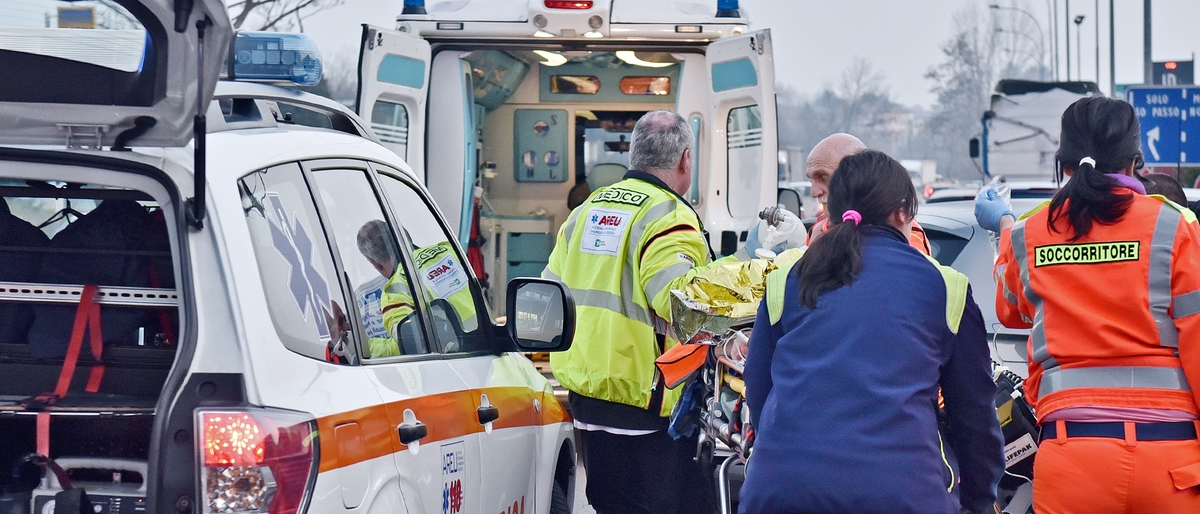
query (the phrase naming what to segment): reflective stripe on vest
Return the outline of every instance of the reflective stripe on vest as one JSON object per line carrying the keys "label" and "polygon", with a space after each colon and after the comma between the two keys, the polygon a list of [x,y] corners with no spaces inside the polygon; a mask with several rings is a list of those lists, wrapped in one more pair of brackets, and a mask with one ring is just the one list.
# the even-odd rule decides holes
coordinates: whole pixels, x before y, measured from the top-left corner
{"label": "reflective stripe on vest", "polygon": [[769,319],[771,325],[775,325],[782,317],[783,307],[787,278],[798,261],[794,261],[774,270],[766,276],[765,294]]}
{"label": "reflective stripe on vest", "polygon": [[1171,273],[1174,241],[1181,217],[1180,213],[1171,203],[1164,203],[1161,207],[1152,238],[1149,259],[1149,307],[1158,331],[1160,345],[1178,349],[1178,331],[1171,316],[1168,314],[1172,299],[1171,290]]}
{"label": "reflective stripe on vest", "polygon": [[1042,377],[1039,392],[1040,397],[1067,389],[1082,388],[1130,388],[1161,389],[1186,392],[1192,390],[1181,368],[1151,367],[1132,367],[1106,366],[1104,367],[1070,368],[1058,368],[1045,371]]}
{"label": "reflective stripe on vest", "polygon": [[1031,356],[1045,371],[1059,367],[1058,362],[1048,353],[1044,327],[1044,312],[1042,298],[1033,289],[1030,284],[1029,268],[1025,234],[1025,226],[1028,219],[1022,219],[1011,227],[1010,238],[1011,246],[1019,268],[1020,276],[1026,299],[1033,307],[1036,315],[1032,321],[1031,340],[1032,352]]}
{"label": "reflective stripe on vest", "polygon": [[1172,318],[1178,319],[1193,315],[1200,313],[1200,290],[1176,296],[1172,298]]}
{"label": "reflective stripe on vest", "polygon": [[[931,257],[925,256],[937,268],[941,275],[947,292],[946,311],[946,323],[951,332],[957,334],[960,327],[962,316],[966,306],[969,281],[965,275],[947,266],[941,265]],[[787,278],[796,263],[792,262],[786,264],[767,275],[765,296],[767,303],[768,317],[771,325],[778,323],[782,316]]]}
{"label": "reflective stripe on vest", "polygon": [[668,266],[658,271],[648,282],[644,292],[648,303],[653,303],[654,299],[660,293],[675,280],[685,275],[695,267],[691,262],[682,260],[679,262]]}
{"label": "reflective stripe on vest", "polygon": [[[1139,388],[1190,391],[1190,386],[1181,368],[1107,366],[1063,369],[1049,353],[1043,324],[1044,316],[1042,298],[1031,288],[1025,233],[1025,219],[1012,226],[1010,238],[1026,297],[1033,306],[1036,313],[1030,337],[1033,358],[1044,370],[1039,392],[1040,396],[1075,388],[1091,387],[1104,388]],[[1174,299],[1171,294],[1172,251],[1178,225],[1183,215],[1173,203],[1165,202],[1159,211],[1150,245],[1148,267],[1149,307],[1159,335],[1159,345],[1178,349],[1178,331],[1168,311]],[[1185,308],[1191,301],[1190,297],[1183,299]],[[1200,306],[1200,294],[1196,302]]]}
{"label": "reflective stripe on vest", "polygon": [[946,317],[947,327],[956,335],[960,327],[962,317],[967,301],[969,281],[965,275],[948,266],[943,266],[931,256],[925,256],[941,273],[947,293],[946,302]]}

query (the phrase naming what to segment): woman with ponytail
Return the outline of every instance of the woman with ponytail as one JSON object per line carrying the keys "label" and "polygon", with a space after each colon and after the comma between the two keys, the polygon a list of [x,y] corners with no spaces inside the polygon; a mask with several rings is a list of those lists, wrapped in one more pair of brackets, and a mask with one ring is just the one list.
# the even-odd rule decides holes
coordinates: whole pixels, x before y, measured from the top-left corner
{"label": "woman with ponytail", "polygon": [[1017,222],[1001,201],[985,191],[977,200],[976,215],[983,227],[1003,230],[994,274],[997,279],[996,308],[1001,323],[1012,328],[1032,328],[1028,348],[1029,377],[1023,388],[1042,428],[1034,468],[1034,509],[1040,514],[1072,512],[1105,513],[1153,513],[1200,512],[1200,443],[1196,440],[1200,417],[1197,399],[1200,381],[1200,232],[1191,211],[1146,192],[1133,175],[1142,165],[1139,124],[1132,107],[1122,100],[1096,97],[1075,101],[1062,115],[1060,145],[1057,155],[1059,173],[1071,177],[1046,208],[1038,209]]}
{"label": "woman with ponytail", "polygon": [[[982,315],[971,298],[965,275],[940,267],[909,245],[907,235],[917,208],[916,194],[905,168],[885,154],[870,150],[844,157],[830,181],[828,207],[832,226],[793,267],[783,267],[768,275],[766,297],[757,315],[744,375],[747,401],[757,436],[740,497],[742,513],[957,513],[994,511],[997,484],[1003,470],[1002,441],[994,404],[995,391]],[[938,423],[938,387],[943,393],[951,438],[943,440]]]}

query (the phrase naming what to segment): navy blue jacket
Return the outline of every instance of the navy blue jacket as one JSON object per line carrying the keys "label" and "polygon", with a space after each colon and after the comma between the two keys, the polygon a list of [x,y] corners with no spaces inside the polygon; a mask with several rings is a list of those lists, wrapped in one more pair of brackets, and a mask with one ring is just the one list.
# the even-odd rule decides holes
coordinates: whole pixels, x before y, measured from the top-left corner
{"label": "navy blue jacket", "polygon": [[[764,301],[758,312],[745,369],[746,394],[757,436],[741,493],[740,513],[823,512],[958,513],[961,506],[971,512],[991,512],[1004,466],[1002,437],[994,404],[995,391],[983,318],[970,293],[957,336],[946,324],[946,289],[939,270],[905,241],[898,230],[884,227],[864,227],[863,268],[852,285],[821,293],[815,309],[800,306],[798,273],[793,271],[787,279],[783,315],[777,324],[771,326]],[[937,425],[938,386],[942,387],[951,439],[943,442]],[[961,468],[961,484],[950,464],[952,447]]]}

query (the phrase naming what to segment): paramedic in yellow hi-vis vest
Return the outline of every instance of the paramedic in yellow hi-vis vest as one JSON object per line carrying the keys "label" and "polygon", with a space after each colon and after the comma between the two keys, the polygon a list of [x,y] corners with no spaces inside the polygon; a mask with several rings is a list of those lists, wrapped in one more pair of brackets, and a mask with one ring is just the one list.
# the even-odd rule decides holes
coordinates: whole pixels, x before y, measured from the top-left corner
{"label": "paramedic in yellow hi-vis vest", "polygon": [[[370,320],[363,320],[368,327],[368,349],[370,357],[376,358],[392,356],[428,353],[428,347],[420,333],[420,328],[411,316],[415,309],[414,297],[404,267],[400,262],[399,251],[389,234],[390,229],[383,220],[374,220],[362,225],[357,236],[357,244],[360,251],[386,281],[378,293],[378,302],[367,300],[361,307],[369,311],[366,315]],[[385,330],[373,331],[374,320],[380,322]]]}
{"label": "paramedic in yellow hi-vis vest", "polygon": [[[712,266],[712,257],[697,215],[681,195],[691,186],[693,134],[683,118],[671,111],[655,111],[642,116],[633,129],[629,156],[631,169],[620,182],[596,191],[570,215],[560,230],[543,277],[562,281],[570,288],[578,310],[574,343],[568,351],[551,354],[551,366],[558,381],[570,392],[569,399],[576,426],[580,430],[589,502],[599,514],[653,513],[660,514],[713,512],[715,505],[712,480],[693,460],[696,438],[674,440],[667,434],[668,418],[682,390],[667,390],[656,371],[654,359],[677,342],[669,335],[670,289],[679,289],[699,272]],[[758,245],[760,223],[748,239],[750,255]],[[732,255],[717,262],[736,261]]]}

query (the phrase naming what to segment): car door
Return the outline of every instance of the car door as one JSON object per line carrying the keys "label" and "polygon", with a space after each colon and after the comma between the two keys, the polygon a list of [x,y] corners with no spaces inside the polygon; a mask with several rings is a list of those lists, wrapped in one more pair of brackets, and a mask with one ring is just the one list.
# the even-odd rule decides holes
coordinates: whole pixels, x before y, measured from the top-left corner
{"label": "car door", "polygon": [[452,237],[416,188],[402,180],[397,174],[382,168],[378,179],[393,208],[403,209],[402,224],[416,248],[414,259],[421,291],[429,304],[437,347],[446,355],[446,361],[471,391],[471,399],[476,410],[475,422],[479,430],[482,512],[532,512],[534,508],[538,434],[542,419],[535,386],[527,372],[532,369],[525,357],[517,353],[494,354],[484,330],[491,325],[486,319],[488,314],[477,283]]}
{"label": "car door", "polygon": [[757,213],[763,206],[774,205],[776,200],[777,142],[774,65],[770,29],[716,40],[708,46],[706,54],[710,92],[710,153],[713,173],[710,177],[710,189],[725,189],[725,207],[719,208],[711,203],[704,211],[711,217],[705,222],[711,226],[732,226],[749,228],[756,220]]}
{"label": "car door", "polygon": [[320,203],[345,279],[354,297],[351,328],[360,343],[361,367],[382,399],[390,430],[385,444],[391,447],[401,492],[410,512],[479,512],[480,464],[477,413],[472,391],[451,368],[434,345],[428,313],[430,307],[419,291],[412,259],[414,250],[402,220],[386,215],[367,163],[350,160],[323,160],[304,163],[319,192]]}
{"label": "car door", "polygon": [[[1,61],[6,72],[0,83],[0,109],[5,114],[0,127],[0,143],[15,145],[52,145],[91,149],[127,145],[151,147],[183,147],[192,140],[195,126],[193,118],[209,106],[222,68],[222,59],[234,35],[225,3],[220,0],[140,0],[117,2],[124,7],[105,6],[105,10],[130,30],[84,30],[67,39],[55,30],[14,30],[5,32]],[[4,2],[30,12],[49,12],[53,5],[70,5],[63,2],[39,2],[37,8],[23,2]],[[197,23],[203,28],[203,37],[198,37]]]}
{"label": "car door", "polygon": [[[358,113],[371,121],[371,126],[386,146],[403,157],[429,191],[459,243],[465,245],[469,233],[478,155],[474,117],[473,80],[469,63],[460,58],[459,52],[448,51],[433,57],[428,41],[405,33],[364,25],[360,57]],[[427,152],[426,141],[437,141],[439,152]],[[437,112],[437,116],[425,118],[425,112]]]}
{"label": "car door", "polygon": [[251,320],[274,327],[274,338],[291,352],[321,363],[315,373],[308,363],[300,363],[292,355],[281,360],[266,341],[253,345],[247,357],[254,365],[263,404],[302,409],[319,419],[321,480],[335,485],[319,485],[313,500],[313,511],[329,512],[402,503],[391,455],[395,428],[388,423],[379,396],[361,367],[356,365],[361,356],[347,323],[354,318],[346,285],[338,276],[349,277],[350,273],[340,273],[336,242],[330,237],[337,232],[336,220],[322,214],[318,193],[300,163],[290,162],[254,171],[237,181],[255,259],[262,281],[269,318]]}
{"label": "car door", "polygon": [[359,64],[359,87],[356,102],[356,109],[359,115],[367,121],[385,147],[397,153],[420,177],[424,178],[425,160],[425,119],[431,51],[429,43],[423,39],[404,33],[363,24]]}

